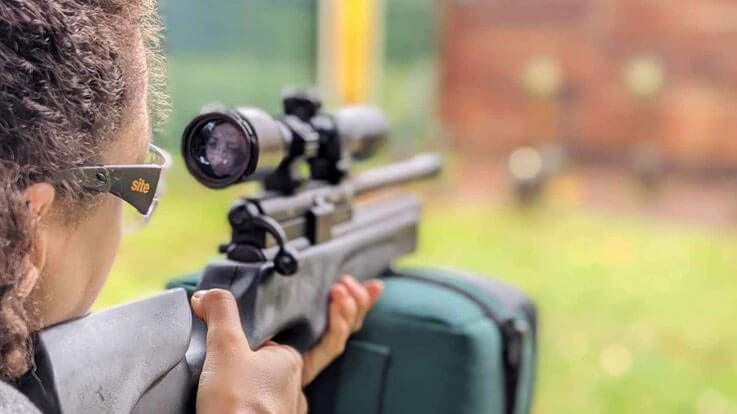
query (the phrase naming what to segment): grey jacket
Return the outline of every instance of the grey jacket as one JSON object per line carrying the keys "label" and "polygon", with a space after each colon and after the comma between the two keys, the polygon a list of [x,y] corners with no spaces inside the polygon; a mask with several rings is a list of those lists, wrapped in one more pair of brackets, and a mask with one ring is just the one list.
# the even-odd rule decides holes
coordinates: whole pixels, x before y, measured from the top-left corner
{"label": "grey jacket", "polygon": [[0,381],[0,413],[3,414],[42,414],[25,396],[10,385],[4,382]]}

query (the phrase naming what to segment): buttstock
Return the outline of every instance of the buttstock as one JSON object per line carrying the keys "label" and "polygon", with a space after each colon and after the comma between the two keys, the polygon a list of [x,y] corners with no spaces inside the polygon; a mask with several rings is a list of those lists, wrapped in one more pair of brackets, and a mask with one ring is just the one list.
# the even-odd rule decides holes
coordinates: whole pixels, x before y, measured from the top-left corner
{"label": "buttstock", "polygon": [[133,412],[148,412],[151,407],[165,407],[167,412],[177,413],[186,411],[192,387],[192,376],[183,359],[189,344],[192,324],[191,312],[186,293],[181,289],[174,289],[156,296],[116,307],[44,329],[39,333],[36,345],[36,367],[34,375],[21,384],[20,389],[45,413],[98,413],[127,414]]}

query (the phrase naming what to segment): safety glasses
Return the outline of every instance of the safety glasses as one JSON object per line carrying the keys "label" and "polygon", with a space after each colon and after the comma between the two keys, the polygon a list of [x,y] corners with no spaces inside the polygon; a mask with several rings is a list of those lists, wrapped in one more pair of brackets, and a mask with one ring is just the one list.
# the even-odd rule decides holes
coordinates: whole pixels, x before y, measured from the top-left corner
{"label": "safety glasses", "polygon": [[89,166],[70,169],[65,172],[66,178],[75,181],[88,190],[98,192],[108,192],[125,201],[135,211],[124,211],[124,228],[128,231],[136,230],[146,224],[155,209],[164,186],[163,177],[164,173],[171,165],[171,156],[164,150],[151,143],[146,157],[143,164]]}

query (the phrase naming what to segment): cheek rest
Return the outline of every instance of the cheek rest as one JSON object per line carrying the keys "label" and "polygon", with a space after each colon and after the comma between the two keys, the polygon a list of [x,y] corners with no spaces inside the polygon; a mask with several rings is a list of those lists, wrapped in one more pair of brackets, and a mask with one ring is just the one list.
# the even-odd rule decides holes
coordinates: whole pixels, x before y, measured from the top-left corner
{"label": "cheek rest", "polygon": [[142,397],[150,391],[166,388],[179,388],[178,400],[188,388],[190,380],[184,357],[189,346],[192,327],[192,315],[187,295],[183,289],[174,289],[150,298],[115,307],[45,329],[39,333],[36,352],[37,376],[43,385],[40,395],[34,395],[33,391],[22,390],[46,412],[78,413],[82,412],[131,413],[136,405],[154,406],[161,402]]}

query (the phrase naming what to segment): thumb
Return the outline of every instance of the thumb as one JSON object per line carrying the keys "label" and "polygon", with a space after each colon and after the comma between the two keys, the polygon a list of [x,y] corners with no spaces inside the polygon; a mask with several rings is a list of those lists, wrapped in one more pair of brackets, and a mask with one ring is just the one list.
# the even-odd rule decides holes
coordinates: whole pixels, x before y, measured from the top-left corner
{"label": "thumb", "polygon": [[247,344],[247,340],[243,332],[242,328],[237,304],[234,297],[231,292],[223,289],[213,289],[205,291],[199,291],[194,293],[191,300],[192,307],[195,314],[207,324],[207,332],[208,342],[213,338],[226,336],[232,338],[234,336],[241,337]]}

